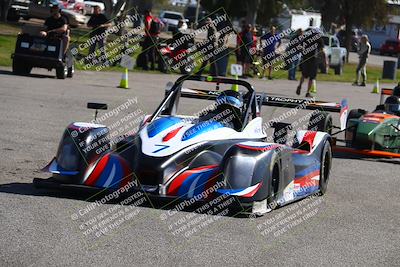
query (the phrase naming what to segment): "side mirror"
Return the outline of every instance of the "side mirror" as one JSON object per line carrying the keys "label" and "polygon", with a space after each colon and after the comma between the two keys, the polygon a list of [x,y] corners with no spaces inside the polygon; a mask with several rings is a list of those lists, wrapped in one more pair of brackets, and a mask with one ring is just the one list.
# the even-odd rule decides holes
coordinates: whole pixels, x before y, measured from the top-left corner
{"label": "side mirror", "polygon": [[95,110],[94,120],[98,119],[97,118],[98,111],[99,109],[102,110],[106,110],[108,109],[108,105],[104,103],[98,103],[91,102],[87,103],[87,108],[90,109],[95,109],[96,111]]}
{"label": "side mirror", "polygon": [[94,109],[99,110],[97,109],[106,110],[108,109],[108,105],[104,103],[98,103],[90,102],[88,103],[87,104],[87,108],[90,109]]}

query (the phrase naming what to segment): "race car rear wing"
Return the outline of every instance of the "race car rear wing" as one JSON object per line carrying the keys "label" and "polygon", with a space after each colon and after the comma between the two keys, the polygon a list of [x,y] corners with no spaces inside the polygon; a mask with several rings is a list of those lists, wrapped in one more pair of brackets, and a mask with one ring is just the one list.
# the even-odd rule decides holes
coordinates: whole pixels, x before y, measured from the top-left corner
{"label": "race car rear wing", "polygon": [[[286,97],[276,96],[272,96],[262,93],[257,93],[256,97],[258,101],[263,97],[262,105],[269,106],[274,106],[290,108],[296,108],[312,110],[319,110],[323,111],[340,113],[342,108],[342,104],[331,102],[317,101],[314,99],[299,99]],[[221,91],[198,89],[186,88],[182,88],[181,93],[181,97],[193,98],[204,99],[208,99],[212,100],[217,98],[220,95]]]}
{"label": "race car rear wing", "polygon": [[265,95],[262,104],[268,106],[275,106],[280,107],[293,108],[313,110],[319,110],[323,111],[340,113],[342,108],[341,104],[334,102],[317,101],[313,98],[307,99],[300,99],[281,96],[271,96]]}
{"label": "race car rear wing", "polygon": [[346,128],[346,125],[349,108],[347,99],[342,99],[341,103],[332,102],[318,101],[313,98],[307,99],[303,99],[293,98],[281,96],[272,96],[264,95],[263,99],[262,104],[268,106],[275,106],[280,107],[301,109],[314,110],[318,110],[322,111],[340,113],[340,129],[343,130]]}
{"label": "race car rear wing", "polygon": [[[293,98],[282,96],[274,96],[268,95],[264,93],[257,93],[256,96],[257,103],[262,105],[269,106],[275,106],[279,107],[292,108],[312,110],[317,110],[329,112],[340,113],[340,126],[341,130],[345,130],[346,126],[347,117],[349,108],[347,99],[343,99],[340,103],[332,102],[318,101],[312,98],[310,99],[303,99]],[[209,90],[186,88],[181,88],[181,97],[195,98],[200,99],[208,99],[212,100],[217,98],[221,91]]]}

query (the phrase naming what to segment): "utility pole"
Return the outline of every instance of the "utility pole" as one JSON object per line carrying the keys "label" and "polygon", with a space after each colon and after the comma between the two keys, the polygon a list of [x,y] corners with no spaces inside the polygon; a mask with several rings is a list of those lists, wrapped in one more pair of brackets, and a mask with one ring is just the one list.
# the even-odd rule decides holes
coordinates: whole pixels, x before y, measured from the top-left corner
{"label": "utility pole", "polygon": [[200,0],[197,0],[197,3],[195,15],[195,24],[197,28],[198,20],[200,5]]}

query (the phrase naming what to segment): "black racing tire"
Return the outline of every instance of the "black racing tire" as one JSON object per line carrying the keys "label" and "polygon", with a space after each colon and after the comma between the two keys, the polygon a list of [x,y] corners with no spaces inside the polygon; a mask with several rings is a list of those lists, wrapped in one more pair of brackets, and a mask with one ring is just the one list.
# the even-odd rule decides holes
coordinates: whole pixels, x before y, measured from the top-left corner
{"label": "black racing tire", "polygon": [[323,112],[314,112],[309,121],[308,126],[308,130],[326,132],[330,135],[332,133],[333,123],[332,117],[329,113]]}
{"label": "black racing tire", "polygon": [[351,119],[357,119],[366,114],[368,112],[362,109],[353,109],[351,110],[350,111],[347,117],[347,119],[346,126],[347,124],[347,122]]}
{"label": "black racing tire", "polygon": [[319,191],[320,195],[324,195],[326,193],[332,164],[332,149],[329,140],[326,140],[322,151],[321,158],[320,174],[319,187]]}
{"label": "black racing tire", "polygon": [[65,79],[67,76],[68,72],[68,68],[65,64],[64,66],[58,67],[56,69],[56,75],[57,79]]}
{"label": "black racing tire", "polygon": [[72,66],[68,68],[67,76],[68,78],[72,78],[75,70],[74,67],[74,65],[72,65]]}
{"label": "black racing tire", "polygon": [[275,162],[273,166],[272,173],[270,181],[270,185],[269,200],[271,201],[275,201],[279,192],[280,173],[280,169],[279,164],[278,162]]}
{"label": "black racing tire", "polygon": [[[349,126],[349,120],[352,119],[358,119],[364,115],[367,114],[367,111],[362,109],[351,109],[347,117],[346,124],[346,128],[350,127]],[[346,145],[347,146],[351,147],[354,141],[356,129],[352,128],[353,129],[348,129],[345,131],[345,135]]]}

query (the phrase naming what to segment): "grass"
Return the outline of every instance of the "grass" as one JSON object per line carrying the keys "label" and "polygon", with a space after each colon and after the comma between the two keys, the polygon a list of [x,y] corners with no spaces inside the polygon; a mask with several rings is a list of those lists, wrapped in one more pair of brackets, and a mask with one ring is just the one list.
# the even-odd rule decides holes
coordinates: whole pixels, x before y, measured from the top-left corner
{"label": "grass", "polygon": [[[11,55],[14,51],[15,48],[16,36],[20,30],[20,25],[16,24],[8,24],[0,23],[0,66],[11,66],[12,64]],[[317,77],[317,81],[330,81],[352,83],[355,79],[356,64],[350,64],[352,63],[344,65],[343,75],[334,75],[334,70],[330,69],[328,74],[323,74],[319,73]],[[395,81],[389,80],[381,80],[382,71],[382,67],[376,66],[367,66],[368,83],[374,83],[378,78],[383,83],[392,83]],[[85,29],[72,29],[72,43],[78,44],[84,42],[88,39],[88,34],[89,30]],[[279,70],[272,73],[275,79],[287,79],[288,74],[286,70]],[[103,69],[109,71],[122,71],[123,67],[118,66]],[[235,55],[232,53],[229,59],[228,73],[230,69],[230,64],[235,64]],[[78,63],[77,62],[76,68],[80,70],[85,70],[84,66]],[[134,69],[133,71],[137,72],[142,71],[141,69]],[[398,69],[397,73],[397,77],[400,78],[400,72]],[[132,56],[136,59],[138,52]],[[208,72],[209,67],[207,67],[204,73]],[[299,77],[301,73],[297,72],[297,77]],[[87,51],[83,51],[83,53],[87,53]],[[157,74],[157,71],[153,72]]]}
{"label": "grass", "polygon": [[10,36],[0,35],[0,66],[11,66],[12,62],[11,57],[11,52],[12,54],[15,48],[16,37],[14,36]]}

